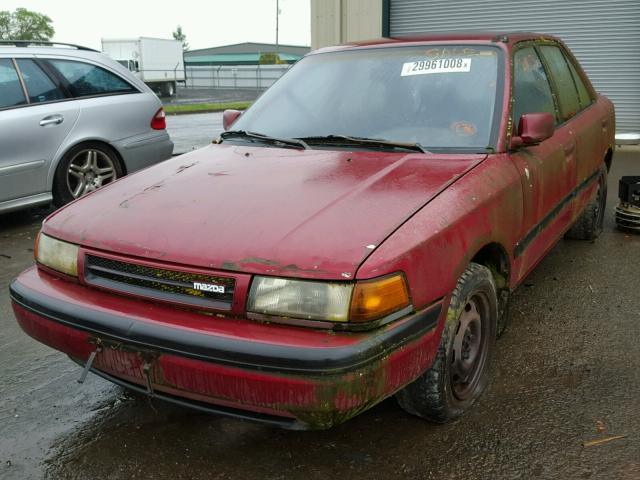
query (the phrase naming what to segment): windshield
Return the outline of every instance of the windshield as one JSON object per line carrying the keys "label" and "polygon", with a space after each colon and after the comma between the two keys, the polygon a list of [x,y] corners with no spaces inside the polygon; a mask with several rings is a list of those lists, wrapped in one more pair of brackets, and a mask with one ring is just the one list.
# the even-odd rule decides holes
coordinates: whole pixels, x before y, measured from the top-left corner
{"label": "windshield", "polygon": [[393,142],[416,143],[429,150],[446,149],[472,149],[483,151],[492,144],[492,133],[496,106],[499,58],[500,50],[493,47],[424,45],[420,46],[352,50],[311,55],[304,58],[256,101],[254,105],[238,119],[232,128],[282,138],[312,138],[336,135],[381,139]]}

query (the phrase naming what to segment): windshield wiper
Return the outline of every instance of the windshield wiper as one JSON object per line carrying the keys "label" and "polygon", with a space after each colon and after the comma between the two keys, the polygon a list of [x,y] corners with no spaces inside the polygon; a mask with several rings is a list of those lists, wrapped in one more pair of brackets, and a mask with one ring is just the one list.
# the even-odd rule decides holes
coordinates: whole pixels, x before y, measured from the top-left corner
{"label": "windshield wiper", "polygon": [[220,138],[224,139],[231,138],[246,138],[258,140],[262,142],[269,143],[278,146],[285,146],[306,149],[310,148],[303,140],[299,139],[275,137],[255,132],[240,130],[230,130],[220,134]]}
{"label": "windshield wiper", "polygon": [[323,143],[344,144],[367,145],[397,149],[416,151],[423,153],[430,153],[418,143],[403,143],[380,139],[352,136],[331,134],[326,136],[317,136],[297,138],[296,140],[302,140],[309,143]]}

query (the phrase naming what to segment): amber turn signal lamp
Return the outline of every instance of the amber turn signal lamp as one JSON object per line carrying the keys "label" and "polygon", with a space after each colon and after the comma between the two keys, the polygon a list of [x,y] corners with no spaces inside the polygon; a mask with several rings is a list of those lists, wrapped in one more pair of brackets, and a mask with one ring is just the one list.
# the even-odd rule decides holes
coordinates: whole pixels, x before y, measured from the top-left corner
{"label": "amber turn signal lamp", "polygon": [[378,319],[388,315],[408,306],[410,302],[409,294],[406,282],[403,275],[398,274],[380,279],[356,283],[352,296],[351,303],[349,321],[361,323]]}

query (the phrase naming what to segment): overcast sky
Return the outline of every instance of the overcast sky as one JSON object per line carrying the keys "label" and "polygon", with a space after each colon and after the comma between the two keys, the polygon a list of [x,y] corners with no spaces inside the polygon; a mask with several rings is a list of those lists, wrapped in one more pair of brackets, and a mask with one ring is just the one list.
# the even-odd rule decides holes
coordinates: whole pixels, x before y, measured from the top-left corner
{"label": "overcast sky", "polygon": [[[168,1],[132,0],[110,0],[106,2],[61,0],[0,0],[0,10],[12,10],[21,7],[47,14],[52,19],[55,32],[54,40],[62,42],[75,43],[99,49],[101,38],[149,37],[170,38],[177,25],[181,25],[191,49],[251,41],[270,43],[275,43],[275,22],[276,0],[190,0]],[[279,40],[281,44],[310,45],[310,0],[280,0],[280,31]]]}

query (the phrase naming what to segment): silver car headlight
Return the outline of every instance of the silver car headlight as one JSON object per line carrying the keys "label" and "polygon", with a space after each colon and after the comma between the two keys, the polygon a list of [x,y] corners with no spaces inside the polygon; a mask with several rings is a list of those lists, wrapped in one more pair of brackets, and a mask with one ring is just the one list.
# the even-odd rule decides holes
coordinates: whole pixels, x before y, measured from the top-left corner
{"label": "silver car headlight", "polygon": [[256,313],[296,318],[342,322],[348,322],[351,297],[354,286],[353,283],[333,282],[324,282],[256,276],[253,280],[249,294],[247,310]]}
{"label": "silver car headlight", "polygon": [[36,245],[35,252],[35,256],[38,263],[49,268],[68,275],[78,277],[78,258],[79,248],[77,245],[62,241],[41,233],[40,232]]}

